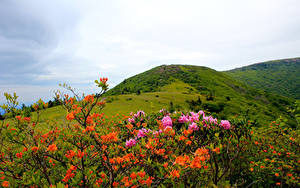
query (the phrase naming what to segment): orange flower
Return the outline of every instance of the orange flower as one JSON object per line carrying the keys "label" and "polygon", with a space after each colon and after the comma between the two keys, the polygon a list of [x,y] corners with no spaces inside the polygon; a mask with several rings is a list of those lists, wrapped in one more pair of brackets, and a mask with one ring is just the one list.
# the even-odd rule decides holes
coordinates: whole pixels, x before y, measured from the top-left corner
{"label": "orange flower", "polygon": [[165,149],[160,149],[156,151],[156,154],[161,155],[163,155],[165,153]]}
{"label": "orange flower", "polygon": [[182,135],[182,136],[179,137],[179,141],[181,141],[187,139],[186,137]]}
{"label": "orange flower", "polygon": [[118,182],[113,182],[113,187],[116,187],[120,184]]}
{"label": "orange flower", "polygon": [[54,144],[53,144],[49,145],[49,147],[47,149],[47,151],[49,151],[53,152],[57,151],[57,146]]}
{"label": "orange flower", "polygon": [[218,147],[214,149],[211,151],[218,153],[220,153],[220,148]]}
{"label": "orange flower", "polygon": [[132,179],[136,179],[137,178],[137,174],[134,172],[132,172],[130,176]]}
{"label": "orange flower", "polygon": [[193,132],[193,130],[184,130],[183,133],[186,137],[187,136]]}
{"label": "orange flower", "polygon": [[191,145],[192,141],[188,140],[186,143],[186,145]]}
{"label": "orange flower", "polygon": [[89,132],[95,131],[95,126],[87,126],[85,130],[85,132],[91,131]]}
{"label": "orange flower", "polygon": [[133,127],[133,125],[132,124],[128,124],[125,126],[129,129],[132,129]]}
{"label": "orange flower", "polygon": [[155,178],[151,177],[148,177],[148,178],[145,182],[147,185],[148,186],[150,187],[152,183],[152,180]]}
{"label": "orange flower", "polygon": [[144,172],[138,172],[137,174],[142,178],[147,174]]}
{"label": "orange flower", "polygon": [[167,168],[168,167],[168,163],[167,162],[163,164],[164,168]]}
{"label": "orange flower", "polygon": [[190,163],[190,158],[186,155],[182,156],[177,157],[174,163],[174,164],[178,164],[182,166],[185,166],[186,163]]}
{"label": "orange flower", "polygon": [[21,152],[19,153],[17,153],[16,156],[18,158],[22,158],[23,153]]}
{"label": "orange flower", "polygon": [[10,185],[8,181],[3,181],[2,184],[3,187],[9,187],[9,185]]}
{"label": "orange flower", "polygon": [[30,149],[34,152],[36,152],[40,149],[39,148],[35,146]]}
{"label": "orange flower", "polygon": [[15,118],[19,121],[21,121],[21,116],[16,116]]}
{"label": "orange flower", "polygon": [[178,179],[180,176],[179,171],[175,170],[172,170],[170,173],[170,174],[173,178],[177,177]]}
{"label": "orange flower", "polygon": [[65,153],[65,157],[67,157],[69,159],[73,158],[76,154],[73,150],[69,150],[69,152],[68,150],[66,155]]}
{"label": "orange flower", "polygon": [[207,155],[209,150],[205,148],[199,148],[195,151],[195,155],[201,156],[202,155]]}
{"label": "orange flower", "polygon": [[275,173],[275,176],[278,177],[280,175],[277,173]]}
{"label": "orange flower", "polygon": [[251,173],[254,169],[252,168],[250,168]]}
{"label": "orange flower", "polygon": [[94,100],[94,96],[92,95],[87,95],[83,100],[87,102],[88,102],[92,103]]}
{"label": "orange flower", "polygon": [[282,184],[279,182],[277,182],[276,185],[279,186]]}
{"label": "orange flower", "polygon": [[23,119],[28,122],[30,122],[31,118],[29,117],[24,117]]}
{"label": "orange flower", "polygon": [[106,135],[102,135],[101,138],[103,141],[104,142],[109,142],[116,141],[114,142],[118,141],[117,133],[118,134],[117,132],[112,132]]}
{"label": "orange flower", "polygon": [[66,119],[70,121],[74,119],[75,118],[73,113],[69,113],[66,117]]}
{"label": "orange flower", "polygon": [[260,168],[263,168],[261,169],[265,168],[265,167],[261,165]]}

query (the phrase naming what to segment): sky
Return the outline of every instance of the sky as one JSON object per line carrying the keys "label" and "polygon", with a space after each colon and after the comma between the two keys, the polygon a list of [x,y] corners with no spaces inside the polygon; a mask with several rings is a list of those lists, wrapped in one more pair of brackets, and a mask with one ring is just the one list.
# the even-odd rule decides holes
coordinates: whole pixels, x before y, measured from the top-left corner
{"label": "sky", "polygon": [[108,77],[111,88],[126,78],[163,64],[189,64],[209,67],[221,71],[235,68],[269,60],[296,57],[300,57],[300,0],[294,0],[160,0],[39,0],[0,0],[0,103],[4,102],[3,92],[16,92],[21,103],[28,103],[36,101],[40,98],[47,100],[53,97],[59,83],[67,83],[81,92],[89,93],[98,91],[93,81],[102,77]]}

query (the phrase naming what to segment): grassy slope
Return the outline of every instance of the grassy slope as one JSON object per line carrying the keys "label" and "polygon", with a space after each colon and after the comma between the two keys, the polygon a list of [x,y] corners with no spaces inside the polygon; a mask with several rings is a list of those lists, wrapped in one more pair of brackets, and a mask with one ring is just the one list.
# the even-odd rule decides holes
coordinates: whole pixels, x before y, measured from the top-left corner
{"label": "grassy slope", "polygon": [[231,76],[236,79],[244,82],[256,88],[262,89],[271,92],[281,95],[294,98],[296,99],[300,99],[300,58],[295,58],[291,59],[286,59],[266,62],[255,64],[248,66],[227,71],[225,73]]}
{"label": "grassy slope", "polygon": [[[105,107],[102,111],[106,116],[111,117],[117,114],[129,115],[130,112],[135,112],[139,110],[143,110],[148,113],[157,112],[161,109],[167,109],[170,105],[170,101],[173,101],[174,105],[178,107],[182,110],[188,110],[188,106],[185,100],[197,100],[200,95],[195,92],[191,92],[185,87],[191,87],[187,84],[182,82],[177,80],[177,81],[163,87],[162,91],[147,93],[141,93],[140,95],[132,94],[128,94],[111,96],[107,96],[106,99],[107,102]],[[67,122],[65,119],[66,113],[64,109],[60,106],[56,106],[45,110],[40,116],[41,124],[39,127],[42,129],[48,129],[50,125],[56,124],[58,126],[65,124]],[[36,113],[32,113],[32,118],[36,119],[37,116]]]}
{"label": "grassy slope", "polygon": [[[183,65],[171,65],[167,66],[163,65],[150,70],[127,79],[108,92],[108,95],[133,94],[141,91],[143,96],[148,94],[143,92],[155,92],[164,91],[166,85],[176,82],[179,80],[187,84],[186,91],[177,91],[183,93],[188,92],[201,94],[202,105],[199,106],[199,109],[206,109],[209,111],[217,111],[218,116],[222,118],[228,118],[232,116],[248,116],[252,119],[257,119],[261,122],[265,123],[268,121],[276,119],[281,115],[285,115],[286,107],[291,104],[293,100],[252,88],[240,82],[225,74],[206,67]],[[213,100],[205,100],[208,96],[212,96]],[[166,93],[170,95],[168,99],[172,99],[172,93]],[[221,111],[217,110],[221,107]],[[154,104],[158,104],[155,101]]]}

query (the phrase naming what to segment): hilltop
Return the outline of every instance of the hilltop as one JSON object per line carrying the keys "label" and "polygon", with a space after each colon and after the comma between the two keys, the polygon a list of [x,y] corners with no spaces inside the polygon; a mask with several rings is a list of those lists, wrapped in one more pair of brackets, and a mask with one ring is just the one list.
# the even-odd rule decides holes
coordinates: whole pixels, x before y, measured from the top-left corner
{"label": "hilltop", "polygon": [[[216,115],[221,118],[228,118],[236,116],[244,116],[264,123],[277,118],[281,115],[288,116],[286,113],[286,107],[290,106],[294,101],[291,99],[260,90],[255,89],[241,82],[234,79],[225,73],[216,71],[207,67],[187,65],[162,65],[124,80],[124,81],[107,92],[107,96],[121,96],[125,94],[139,96],[148,95],[155,92],[165,93],[167,95],[176,97],[176,93],[183,95],[197,95],[200,97],[185,102],[189,103],[188,107],[192,110],[198,110],[203,109]],[[173,93],[170,93],[166,88],[170,89],[171,87]],[[184,85],[184,87],[175,87],[178,85]],[[176,106],[176,101],[172,103]]]}
{"label": "hilltop", "polygon": [[262,89],[270,92],[289,97],[297,99],[300,99],[300,58],[293,58],[287,59],[277,60],[259,63],[227,71],[225,73],[231,76],[235,79],[242,81],[256,88]]}

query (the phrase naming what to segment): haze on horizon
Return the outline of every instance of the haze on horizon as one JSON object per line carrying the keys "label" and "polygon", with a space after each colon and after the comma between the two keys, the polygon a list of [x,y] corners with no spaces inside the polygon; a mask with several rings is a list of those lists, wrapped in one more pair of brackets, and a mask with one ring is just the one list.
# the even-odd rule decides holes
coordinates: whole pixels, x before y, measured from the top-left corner
{"label": "haze on horizon", "polygon": [[213,0],[209,1],[201,0],[150,0],[117,0],[113,1],[95,0],[61,0],[43,1],[29,0],[25,1],[13,0],[0,0],[0,104],[4,101],[3,92],[17,92],[22,103],[35,101],[41,98],[48,100],[52,98],[54,90],[58,88],[58,84],[65,82],[85,93],[93,92],[97,89],[92,82],[102,76],[108,77],[110,85],[114,86],[128,77],[162,64],[189,64],[209,67],[218,70],[226,70],[269,60],[300,57],[300,0],[253,0],[249,1],[229,0]]}

